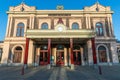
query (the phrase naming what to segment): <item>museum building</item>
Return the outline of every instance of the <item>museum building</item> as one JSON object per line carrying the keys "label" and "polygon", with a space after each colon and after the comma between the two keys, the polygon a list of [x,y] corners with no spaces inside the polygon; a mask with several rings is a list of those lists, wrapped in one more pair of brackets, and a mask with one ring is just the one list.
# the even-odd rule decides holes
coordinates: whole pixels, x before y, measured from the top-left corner
{"label": "museum building", "polygon": [[8,11],[7,10],[8,17],[8,21],[6,31],[5,40],[2,42],[0,42],[0,61],[1,65],[21,65],[25,64],[37,66],[49,65],[58,66],[63,66],[82,65],[80,66],[97,64],[104,65],[110,65],[114,64],[119,63],[119,59],[118,57],[116,41],[113,28],[112,17],[113,12],[110,7],[102,6],[101,4],[97,3],[91,6],[86,6],[81,10],[64,10],[64,7],[60,5],[56,7],[56,10],[37,10],[35,6],[29,6],[24,3],[14,7],[10,7]]}

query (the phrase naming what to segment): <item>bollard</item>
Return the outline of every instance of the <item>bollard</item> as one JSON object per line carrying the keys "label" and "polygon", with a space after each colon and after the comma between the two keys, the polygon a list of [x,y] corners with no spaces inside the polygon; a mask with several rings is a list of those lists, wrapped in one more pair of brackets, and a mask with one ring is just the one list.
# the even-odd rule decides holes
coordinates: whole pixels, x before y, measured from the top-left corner
{"label": "bollard", "polygon": [[101,66],[98,66],[100,76],[101,74],[102,76],[102,73]]}
{"label": "bollard", "polygon": [[21,75],[24,75],[24,65],[22,68]]}

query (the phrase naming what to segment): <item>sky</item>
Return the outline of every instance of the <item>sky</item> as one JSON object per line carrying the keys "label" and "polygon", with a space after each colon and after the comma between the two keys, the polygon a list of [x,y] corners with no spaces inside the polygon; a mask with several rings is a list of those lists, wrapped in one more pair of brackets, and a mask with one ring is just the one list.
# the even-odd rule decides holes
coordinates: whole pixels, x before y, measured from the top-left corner
{"label": "sky", "polygon": [[[64,7],[64,9],[71,10],[78,10],[78,9],[80,10],[84,8],[86,6],[91,6],[96,3],[97,0],[24,0],[24,1],[26,5],[27,4],[29,6],[37,6],[35,7],[39,10],[55,10],[57,5],[63,5]],[[21,4],[21,3],[23,0],[1,0],[0,3],[0,41],[3,41],[4,40],[6,31],[7,23],[8,15],[7,17],[6,11],[8,11],[10,6],[16,6],[20,4]],[[113,22],[114,32],[116,39],[119,39],[120,41],[120,0],[98,0],[101,5],[106,6],[110,6],[112,10],[113,12],[114,10],[113,18]]]}

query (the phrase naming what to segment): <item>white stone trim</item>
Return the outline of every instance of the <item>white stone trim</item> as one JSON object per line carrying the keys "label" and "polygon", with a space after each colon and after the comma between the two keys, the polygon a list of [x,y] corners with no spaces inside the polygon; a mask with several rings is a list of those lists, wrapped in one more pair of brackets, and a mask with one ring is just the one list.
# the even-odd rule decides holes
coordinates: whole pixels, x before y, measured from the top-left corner
{"label": "white stone trim", "polygon": [[93,65],[94,60],[93,62],[93,56],[92,45],[91,40],[88,40],[87,43],[88,48],[87,46],[88,50],[88,63],[89,65]]}

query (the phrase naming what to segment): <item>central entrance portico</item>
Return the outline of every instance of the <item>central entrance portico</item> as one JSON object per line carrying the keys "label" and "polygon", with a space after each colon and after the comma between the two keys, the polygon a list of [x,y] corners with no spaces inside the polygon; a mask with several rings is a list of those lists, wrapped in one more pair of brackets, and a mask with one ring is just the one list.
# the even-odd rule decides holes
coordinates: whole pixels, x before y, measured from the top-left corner
{"label": "central entrance portico", "polygon": [[[53,31],[53,29],[48,30],[28,29],[27,30],[26,34],[28,38],[30,38],[31,41],[33,41],[35,49],[36,50],[31,52],[35,52],[34,54],[32,53],[35,59],[34,58],[34,63],[38,64],[39,65],[46,65],[48,64],[56,66],[63,66],[80,65],[84,65],[85,61],[86,58],[89,61],[86,63],[93,63],[93,61],[89,59],[95,58],[92,60],[96,60],[95,57],[96,56],[95,53],[93,58],[92,47],[91,49],[92,45],[95,43],[90,39],[95,37],[95,31],[91,29],[87,30],[83,29],[75,30],[66,29],[68,28],[62,24],[58,24]],[[47,46],[45,47],[44,48],[44,49],[40,46],[45,45]],[[40,59],[36,60],[36,56],[40,56],[38,58]],[[89,57],[85,56],[87,55],[92,55]],[[91,47],[88,47],[88,45],[91,46]],[[87,51],[88,49],[88,52],[84,52]],[[89,54],[87,53],[90,52]]]}

